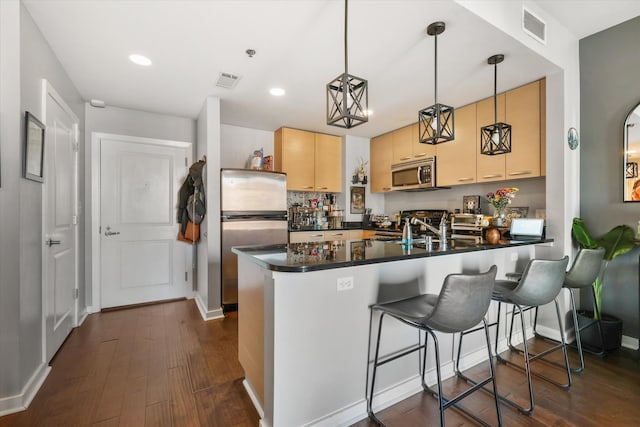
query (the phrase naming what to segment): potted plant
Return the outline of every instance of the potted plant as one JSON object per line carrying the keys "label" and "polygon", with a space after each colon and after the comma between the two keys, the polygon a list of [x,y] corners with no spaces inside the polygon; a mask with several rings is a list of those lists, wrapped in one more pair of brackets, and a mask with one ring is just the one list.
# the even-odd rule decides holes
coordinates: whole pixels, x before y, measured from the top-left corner
{"label": "potted plant", "polygon": [[358,165],[354,172],[353,178],[352,179],[352,183],[355,184],[359,183],[366,184],[367,182],[367,171],[366,167],[369,161],[365,161],[361,156],[358,160]]}
{"label": "potted plant", "polygon": [[622,321],[614,316],[603,313],[602,296],[605,276],[609,263],[619,256],[627,253],[633,249],[636,243],[633,229],[626,225],[618,225],[596,240],[587,230],[582,219],[577,217],[573,219],[572,234],[581,247],[592,249],[599,247],[605,247],[605,254],[600,272],[593,284],[596,303],[593,312],[579,311],[579,324],[581,315],[585,324],[592,321],[584,317],[592,318],[596,320],[600,320],[603,334],[604,341],[601,346],[601,341],[597,329],[593,327],[585,330],[580,336],[582,343],[591,348],[601,348],[607,351],[617,350],[621,346],[622,328]]}

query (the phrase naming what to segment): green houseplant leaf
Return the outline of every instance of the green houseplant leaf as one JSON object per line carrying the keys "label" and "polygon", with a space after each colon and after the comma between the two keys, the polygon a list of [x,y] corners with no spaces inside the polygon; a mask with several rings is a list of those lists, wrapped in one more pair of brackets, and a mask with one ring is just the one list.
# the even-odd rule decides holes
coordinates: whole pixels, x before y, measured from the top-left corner
{"label": "green houseplant leaf", "polygon": [[634,233],[632,228],[626,225],[618,225],[597,240],[593,238],[587,230],[582,219],[577,217],[573,219],[572,234],[581,247],[592,249],[599,247],[605,247],[605,252],[603,264],[600,273],[593,284],[596,298],[596,304],[594,308],[594,319],[600,319],[602,314],[602,297],[603,283],[606,271],[610,261],[621,255],[625,254],[632,250],[636,244]]}
{"label": "green houseplant leaf", "polygon": [[572,232],[574,237],[581,247],[589,249],[594,249],[598,247],[598,244],[594,238],[590,234],[586,229],[584,222],[580,217],[576,217],[573,219]]}

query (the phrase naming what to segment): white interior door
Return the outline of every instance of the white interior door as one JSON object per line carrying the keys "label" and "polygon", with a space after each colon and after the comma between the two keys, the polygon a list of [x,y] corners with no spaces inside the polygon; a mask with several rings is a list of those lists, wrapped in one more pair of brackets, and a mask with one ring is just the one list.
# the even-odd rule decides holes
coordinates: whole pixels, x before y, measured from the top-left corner
{"label": "white interior door", "polygon": [[44,253],[44,287],[43,292],[46,362],[49,362],[66,338],[75,322],[77,281],[77,157],[78,119],[55,91],[45,82],[42,87],[45,92],[45,175],[43,193],[43,230],[45,246]]}
{"label": "white interior door", "polygon": [[191,164],[191,148],[141,143],[138,138],[119,137],[115,138],[105,137],[101,139],[100,177],[101,301],[101,308],[127,305],[189,296],[192,288],[191,245],[177,241],[178,225],[176,219],[178,191],[188,172],[187,164]]}

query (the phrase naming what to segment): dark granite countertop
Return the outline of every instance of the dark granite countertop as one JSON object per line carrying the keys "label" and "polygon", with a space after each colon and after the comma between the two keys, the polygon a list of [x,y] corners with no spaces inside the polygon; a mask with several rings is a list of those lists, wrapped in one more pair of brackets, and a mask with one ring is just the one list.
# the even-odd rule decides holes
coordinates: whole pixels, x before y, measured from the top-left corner
{"label": "dark granite countertop", "polygon": [[357,240],[295,243],[277,245],[236,247],[231,250],[241,256],[247,256],[260,265],[269,270],[284,272],[305,272],[395,261],[418,258],[438,256],[477,251],[491,250],[495,249],[553,242],[553,238],[528,241],[504,241],[505,243],[492,245],[487,243],[477,244],[468,240],[453,239],[449,241],[448,247],[441,249],[438,243],[433,243],[431,250],[427,250],[424,243],[416,242],[409,248],[397,241]]}

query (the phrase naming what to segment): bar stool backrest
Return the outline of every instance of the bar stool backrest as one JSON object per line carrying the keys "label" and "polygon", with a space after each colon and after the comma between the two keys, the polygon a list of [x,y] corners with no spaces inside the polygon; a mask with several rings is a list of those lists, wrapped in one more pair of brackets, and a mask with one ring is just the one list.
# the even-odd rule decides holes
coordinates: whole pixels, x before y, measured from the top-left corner
{"label": "bar stool backrest", "polygon": [[517,287],[508,295],[512,302],[526,306],[537,306],[546,304],[554,300],[560,291],[562,287],[569,258],[566,256],[558,260],[552,260],[534,259],[530,261],[525,268],[522,277]]}
{"label": "bar stool backrest", "polygon": [[579,250],[573,263],[570,269],[566,274],[564,281],[564,286],[571,288],[579,288],[591,286],[599,274],[605,252],[605,248],[589,249],[584,248]]}
{"label": "bar stool backrest", "polygon": [[425,322],[426,325],[441,332],[452,333],[463,331],[477,325],[485,315],[490,304],[497,271],[495,264],[486,273],[472,274],[450,274],[446,277],[433,312]]}

